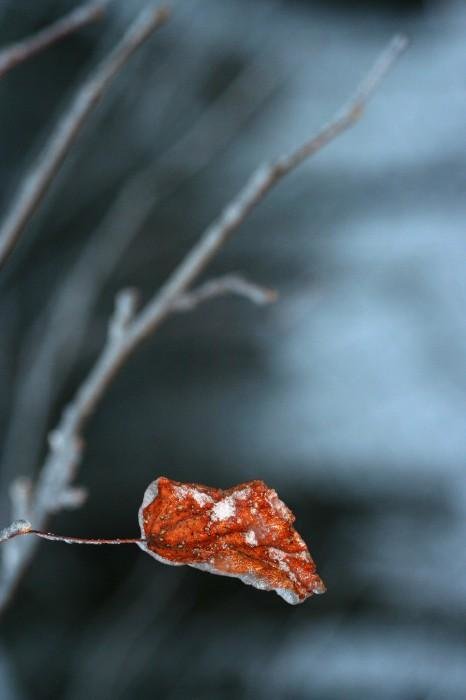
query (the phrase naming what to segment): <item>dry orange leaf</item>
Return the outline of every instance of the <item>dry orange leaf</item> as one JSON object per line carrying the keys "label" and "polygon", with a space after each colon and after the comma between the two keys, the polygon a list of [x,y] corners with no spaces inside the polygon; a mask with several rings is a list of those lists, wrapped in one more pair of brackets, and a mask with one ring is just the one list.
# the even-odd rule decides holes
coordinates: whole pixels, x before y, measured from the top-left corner
{"label": "dry orange leaf", "polygon": [[142,540],[138,544],[143,550],[165,564],[190,566],[212,573],[240,578],[245,583],[263,590],[273,590],[287,602],[293,604],[300,603],[313,594],[320,594],[326,590],[304,541],[292,526],[295,517],[285,504],[279,499],[275,491],[259,480],[247,482],[225,490],[192,483],[182,483],[160,476],[147,487],[139,513]]}

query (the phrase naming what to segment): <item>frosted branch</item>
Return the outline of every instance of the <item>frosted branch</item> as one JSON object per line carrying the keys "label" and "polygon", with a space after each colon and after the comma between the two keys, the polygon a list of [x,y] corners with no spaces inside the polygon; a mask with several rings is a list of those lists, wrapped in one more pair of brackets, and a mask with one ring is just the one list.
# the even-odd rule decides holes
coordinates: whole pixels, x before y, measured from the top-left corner
{"label": "frosted branch", "polygon": [[187,293],[179,297],[175,302],[173,306],[173,310],[178,312],[191,311],[200,304],[211,299],[229,294],[241,296],[258,305],[262,305],[274,302],[277,298],[277,294],[274,290],[263,287],[236,275],[229,275],[220,278],[211,280]]}
{"label": "frosted branch", "polygon": [[[173,312],[192,308],[205,300],[228,292],[240,294],[260,303],[271,300],[272,292],[234,276],[229,276],[208,282],[194,290],[190,288],[210,262],[250,213],[282,178],[359,120],[368,99],[403,49],[406,43],[401,37],[396,37],[381,56],[344,110],[315,136],[270,165],[263,165],[256,171],[237,196],[205,232],[155,296],[137,314],[135,293],[126,291],[117,297],[114,314],[111,319],[106,343],[101,354],[71,402],[65,409],[58,425],[49,438],[50,450],[38,478],[31,509],[31,522],[42,529],[49,514],[54,511],[63,493],[68,492],[82,453],[82,433],[86,420],[90,416],[118,370],[135,349]],[[0,608],[6,604],[17,581],[33,554],[34,548],[28,541],[29,546],[19,549],[9,560],[9,567],[3,567],[0,583]],[[161,21],[157,13],[151,16],[155,26]]]}
{"label": "frosted branch", "polygon": [[109,0],[101,0],[97,2],[91,2],[75,9],[68,14],[41,31],[16,43],[9,45],[0,51],[0,79],[13,68],[87,25],[102,18]]}
{"label": "frosted branch", "polygon": [[100,100],[112,80],[132,55],[167,18],[169,13],[164,9],[145,9],[136,19],[117,46],[84,83],[61,118],[37,161],[33,164],[13,202],[0,229],[0,266],[4,263],[18,241],[25,227],[42,200],[86,120]]}
{"label": "frosted branch", "polygon": [[0,530],[0,543],[13,538],[19,535],[25,534],[31,531],[32,527],[31,523],[25,520],[15,520],[10,525]]}
{"label": "frosted branch", "polygon": [[68,272],[53,293],[48,307],[35,321],[25,337],[20,353],[14,396],[6,432],[3,436],[4,446],[0,468],[0,483],[9,483],[13,470],[19,473],[30,473],[37,461],[54,397],[58,394],[76,360],[91,317],[94,305],[103,286],[107,283],[124,252],[141,230],[154,208],[175,192],[178,187],[205,168],[226,145],[231,142],[245,124],[278,86],[279,75],[268,70],[261,58],[248,65],[226,88],[188,127],[181,137],[145,168],[128,178],[116,193],[109,208]]}
{"label": "frosted branch", "polygon": [[153,300],[143,309],[133,323],[131,345],[136,345],[156,328],[168,314],[176,299],[186,291],[251,212],[264,198],[280,180],[299,166],[302,162],[316,153],[359,120],[367,102],[390,68],[407,45],[406,40],[400,36],[396,36],[381,55],[357,90],[355,95],[343,110],[311,139],[269,165],[263,165],[259,167],[233,201],[229,203],[218,219],[209,226],[199,240],[176,269]]}

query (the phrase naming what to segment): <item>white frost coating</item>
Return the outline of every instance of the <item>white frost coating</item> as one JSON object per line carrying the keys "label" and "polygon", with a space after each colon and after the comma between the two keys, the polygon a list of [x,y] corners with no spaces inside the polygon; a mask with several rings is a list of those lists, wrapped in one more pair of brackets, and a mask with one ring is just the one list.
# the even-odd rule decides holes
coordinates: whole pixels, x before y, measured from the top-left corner
{"label": "white frost coating", "polygon": [[[286,560],[286,553],[274,547],[270,547],[268,550],[270,557],[277,562],[279,567],[290,579],[296,583],[298,583],[298,578],[291,569]],[[321,594],[325,592],[325,587],[322,583],[313,585],[312,592],[316,594]],[[302,559],[304,558],[309,561],[311,557],[305,552],[291,555],[291,556]],[[293,595],[295,594],[283,588],[283,593],[276,592],[287,601],[286,595]],[[297,602],[302,602],[298,600]]]}
{"label": "white frost coating", "polygon": [[214,501],[213,500],[209,495],[192,489],[192,493],[191,494],[198,504],[198,505],[202,507],[206,505],[210,504]]}
{"label": "white frost coating", "polygon": [[203,563],[199,564],[188,564],[192,567],[212,574],[236,578],[240,579],[244,584],[252,586],[260,590],[275,592],[288,603],[292,605],[296,605],[303,602],[294,592],[287,589],[279,588],[274,588],[264,580],[257,578],[254,574],[250,573],[239,575],[239,574],[220,572],[207,563]]}
{"label": "white frost coating", "polygon": [[297,577],[291,569],[289,565],[286,560],[286,555],[283,551],[273,547],[269,547],[268,551],[271,558],[278,563],[280,570],[287,574],[287,575],[292,581],[297,582]]}
{"label": "white frost coating", "polygon": [[222,521],[235,516],[236,512],[236,509],[233,497],[229,496],[219,501],[213,506],[210,517],[212,521]]}
{"label": "white frost coating", "polygon": [[288,603],[292,605],[296,605],[304,601],[299,599],[299,597],[292,591],[288,589],[283,589],[279,588],[274,591]]}
{"label": "white frost coating", "polygon": [[244,500],[249,498],[251,493],[251,490],[248,486],[240,491],[238,491],[233,494],[233,498],[237,500]]}
{"label": "white frost coating", "polygon": [[212,509],[211,514],[211,521],[222,521],[235,516],[236,514],[236,509],[235,502],[239,500],[244,500],[249,498],[251,491],[248,486],[240,491],[235,492],[217,502]]}
{"label": "white frost coating", "polygon": [[246,543],[251,546],[257,546],[258,543],[256,535],[254,531],[252,530],[248,530],[250,531],[247,531],[244,538]]}
{"label": "white frost coating", "polygon": [[184,486],[185,485],[175,487],[175,492],[178,497],[182,499],[186,498],[187,496],[191,496],[197,503],[201,507],[214,503],[210,495],[207,494],[192,487]]}
{"label": "white frost coating", "polygon": [[23,534],[29,532],[32,528],[31,522],[24,520],[16,520],[7,527],[1,530],[0,531],[0,542],[2,542],[12,538],[18,535]]}
{"label": "white frost coating", "polygon": [[158,484],[159,478],[154,481],[150,483],[146,489],[144,494],[142,503],[138,512],[138,518],[139,524],[141,531],[141,537],[145,538],[144,525],[144,519],[143,512],[146,507],[157,497],[158,493]]}
{"label": "white frost coating", "polygon": [[[158,496],[158,484],[159,478],[149,484],[144,494],[142,503],[138,512],[138,520],[141,532],[141,537],[145,539],[146,535],[144,528],[144,521],[143,510]],[[137,542],[138,546],[145,552],[160,562],[172,566],[181,566],[182,564],[168,560],[160,556],[150,549],[145,542]]]}
{"label": "white frost coating", "polygon": [[266,496],[269,503],[276,513],[288,521],[291,519],[291,513],[289,509],[278,496],[274,490],[271,490],[271,494]]}
{"label": "white frost coating", "polygon": [[308,562],[311,560],[310,554],[306,551],[302,551],[294,555],[295,557]]}

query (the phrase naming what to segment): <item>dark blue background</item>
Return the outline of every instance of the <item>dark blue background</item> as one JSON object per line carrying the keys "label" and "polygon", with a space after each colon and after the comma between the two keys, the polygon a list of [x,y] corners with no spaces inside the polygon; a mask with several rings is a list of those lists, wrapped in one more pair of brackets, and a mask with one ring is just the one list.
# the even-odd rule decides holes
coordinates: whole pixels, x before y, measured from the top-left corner
{"label": "dark blue background", "polygon": [[[360,124],[286,180],[252,216],[211,267],[212,275],[236,270],[281,292],[277,305],[260,309],[241,299],[220,299],[171,320],[128,360],[86,428],[86,449],[77,481],[90,491],[83,509],[59,514],[49,525],[57,532],[86,536],[136,536],[137,510],[146,485],[158,475],[224,487],[257,477],[274,486],[293,510],[329,591],[294,609],[275,596],[193,570],[159,566],[136,548],[89,548],[43,543],[3,620],[0,653],[1,699],[150,698],[336,700],[460,700],[466,695],[465,623],[465,329],[464,318],[465,124],[464,30],[466,17],[464,2],[360,3],[209,0],[174,3],[173,18],[123,70],[91,119],[0,278],[0,420],[2,521],[9,522],[7,486],[16,474],[35,474],[45,452],[47,434],[100,351],[116,291],[134,285],[147,300],[255,166],[309,137],[343,103],[393,33],[403,31],[412,45],[382,86]],[[86,29],[11,72],[0,83],[0,203],[5,210],[24,173],[80,81],[121,35],[143,1],[114,2],[104,22]],[[102,241],[104,261],[114,252],[118,219],[100,226],[120,190],[148,166],[147,180],[128,201],[123,231],[134,224],[148,198],[155,200],[149,216],[105,276],[92,252],[70,299],[64,285],[93,241]],[[17,40],[62,15],[74,2],[0,0],[1,42]],[[50,309],[65,295],[66,315],[50,319]],[[62,338],[48,362],[47,342]],[[46,357],[35,377],[40,347]]]}

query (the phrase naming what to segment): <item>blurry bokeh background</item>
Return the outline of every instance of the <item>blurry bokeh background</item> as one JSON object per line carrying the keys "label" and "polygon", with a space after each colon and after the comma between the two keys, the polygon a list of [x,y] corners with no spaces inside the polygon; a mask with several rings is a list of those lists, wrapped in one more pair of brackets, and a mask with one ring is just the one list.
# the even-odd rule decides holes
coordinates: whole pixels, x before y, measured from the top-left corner
{"label": "blurry bokeh background", "polygon": [[[225,487],[252,478],[264,479],[290,504],[328,588],[327,594],[292,608],[275,595],[190,569],[163,567],[134,547],[91,548],[42,543],[1,624],[0,693],[2,700],[195,698],[325,700],[461,700],[466,694],[465,272],[466,5],[462,0],[360,2],[269,0],[190,0],[173,4],[173,18],[126,66],[85,128],[49,194],[0,275],[0,495],[2,526],[9,521],[8,486],[14,476],[36,474],[46,451],[46,435],[100,351],[116,291],[132,285],[147,299],[256,166],[309,137],[342,104],[393,33],[404,31],[412,44],[376,95],[362,121],[280,185],[217,258],[209,273],[238,271],[280,292],[278,304],[260,309],[241,299],[224,298],[172,319],[128,360],[87,427],[85,456],[77,480],[90,491],[84,508],[59,514],[49,525],[56,532],[87,536],[137,536],[137,510],[147,483],[159,475]],[[10,72],[0,83],[0,205],[4,211],[27,169],[81,80],[112,47],[145,0],[113,1],[105,18]],[[2,45],[40,29],[77,4],[71,0],[0,0],[0,37]]]}

